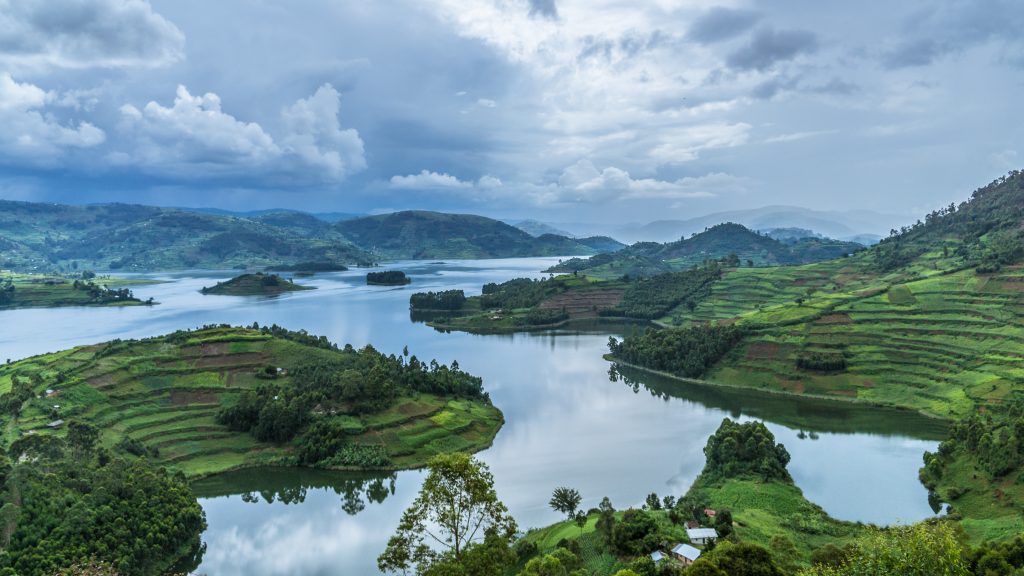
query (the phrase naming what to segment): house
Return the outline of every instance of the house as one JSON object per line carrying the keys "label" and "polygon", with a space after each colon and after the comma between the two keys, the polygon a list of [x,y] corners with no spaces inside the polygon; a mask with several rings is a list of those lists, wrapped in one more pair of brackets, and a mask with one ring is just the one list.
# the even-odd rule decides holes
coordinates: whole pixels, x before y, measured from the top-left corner
{"label": "house", "polygon": [[652,553],[651,552],[650,557],[655,564],[658,564],[667,558],[661,551],[656,551]]}
{"label": "house", "polygon": [[695,520],[691,520],[686,522],[686,528],[699,528],[701,523]]}
{"label": "house", "polygon": [[703,545],[714,541],[718,536],[716,530],[712,528],[687,528],[686,531],[688,537],[692,543]]}
{"label": "house", "polygon": [[717,513],[716,510],[709,508],[705,508],[704,511],[704,515],[713,520],[716,516]]}
{"label": "house", "polygon": [[677,544],[671,551],[672,556],[684,565],[690,565],[701,555],[701,551],[694,547],[688,544]]}
{"label": "house", "polygon": [[48,423],[46,426],[49,428],[54,429],[60,428],[64,423],[65,422],[61,419],[57,419]]}

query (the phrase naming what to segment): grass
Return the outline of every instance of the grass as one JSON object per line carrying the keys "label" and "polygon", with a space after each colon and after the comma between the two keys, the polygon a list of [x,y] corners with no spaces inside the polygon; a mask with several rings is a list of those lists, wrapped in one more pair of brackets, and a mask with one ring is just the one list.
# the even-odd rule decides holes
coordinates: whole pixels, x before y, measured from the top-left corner
{"label": "grass", "polygon": [[[265,366],[294,367],[315,356],[329,356],[335,352],[272,337],[247,329],[216,328],[197,331],[179,339],[161,338],[87,346],[31,358],[0,367],[0,392],[10,391],[13,381],[28,382],[32,377],[34,397],[26,402],[18,419],[8,420],[3,433],[8,442],[25,433],[64,434],[64,430],[50,431],[45,425],[55,417],[91,422],[101,430],[101,444],[110,449],[127,437],[159,451],[156,462],[195,477],[251,466],[294,464],[294,445],[287,443],[278,445],[257,442],[249,434],[231,431],[216,422],[215,417],[222,404],[234,402],[241,392],[258,384],[253,372]],[[477,401],[447,399],[425,394],[403,396],[386,410],[369,416],[335,415],[351,433],[351,443],[381,445],[387,450],[395,469],[421,467],[435,454],[452,451],[477,451],[489,446],[503,422],[500,410]],[[46,388],[58,391],[51,397],[42,397]],[[287,375],[277,382],[287,385]]]}

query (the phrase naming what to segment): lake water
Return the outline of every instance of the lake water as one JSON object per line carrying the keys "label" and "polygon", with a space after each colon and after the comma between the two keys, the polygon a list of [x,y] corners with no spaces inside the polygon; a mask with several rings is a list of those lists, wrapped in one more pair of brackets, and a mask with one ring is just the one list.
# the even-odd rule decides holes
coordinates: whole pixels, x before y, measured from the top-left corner
{"label": "lake water", "polygon": [[[683,385],[626,371],[627,381],[609,379],[609,363],[602,359],[609,334],[573,332],[483,336],[440,332],[409,320],[408,296],[415,291],[458,288],[477,294],[484,283],[525,276],[537,277],[556,260],[540,258],[439,263],[407,262],[389,266],[407,271],[414,283],[402,288],[365,287],[363,271],[323,274],[297,281],[319,288],[275,298],[204,296],[197,291],[233,274],[203,272],[156,276],[169,282],[135,288],[135,295],[162,303],[154,307],[33,309],[2,312],[5,329],[0,331],[0,359],[22,357],[110,339],[151,336],[212,323],[280,325],[328,336],[334,343],[372,346],[386,353],[400,353],[404,345],[422,360],[458,361],[462,368],[480,377],[507,420],[491,448],[478,455],[491,466],[499,494],[523,529],[545,525],[561,518],[546,505],[553,488],[564,485],[581,491],[584,507],[593,507],[606,495],[619,508],[641,504],[648,493],[683,495],[704,464],[703,445],[724,417],[763,420],[792,455],[789,471],[807,496],[837,518],[879,523],[912,522],[931,515],[926,492],[916,478],[924,450],[935,450],[942,428],[922,417],[841,403],[826,403],[722,389]],[[376,574],[375,559],[418,490],[424,473],[358,474],[300,470],[259,469],[239,472],[198,482],[196,488],[210,525],[203,538],[208,547],[199,573],[221,576]]]}

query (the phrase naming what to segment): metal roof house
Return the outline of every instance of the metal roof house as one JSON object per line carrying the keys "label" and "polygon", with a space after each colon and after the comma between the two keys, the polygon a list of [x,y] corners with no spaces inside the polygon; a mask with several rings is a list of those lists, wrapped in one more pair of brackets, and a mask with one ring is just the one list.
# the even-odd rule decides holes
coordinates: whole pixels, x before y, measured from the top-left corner
{"label": "metal roof house", "polygon": [[651,552],[650,557],[656,564],[661,562],[666,558],[664,554],[660,551],[656,551],[652,553]]}
{"label": "metal roof house", "polygon": [[54,429],[60,428],[64,423],[65,422],[61,419],[57,419],[48,423],[46,426],[49,428]]}
{"label": "metal roof house", "polygon": [[714,528],[687,528],[686,531],[688,537],[692,543],[703,545],[713,541],[719,536]]}
{"label": "metal roof house", "polygon": [[677,559],[685,565],[688,565],[694,562],[701,555],[701,551],[694,547],[688,544],[678,544],[671,550],[671,554]]}

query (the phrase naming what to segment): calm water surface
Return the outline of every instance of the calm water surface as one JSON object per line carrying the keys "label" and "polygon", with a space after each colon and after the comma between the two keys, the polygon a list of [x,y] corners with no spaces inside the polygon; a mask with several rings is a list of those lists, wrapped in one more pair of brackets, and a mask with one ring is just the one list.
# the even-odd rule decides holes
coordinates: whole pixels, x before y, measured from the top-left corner
{"label": "calm water surface", "polygon": [[[493,470],[499,495],[524,529],[560,519],[546,504],[552,489],[563,484],[581,490],[585,507],[595,506],[606,495],[620,508],[640,504],[648,493],[682,495],[703,466],[703,444],[724,417],[764,420],[792,455],[791,474],[807,496],[838,518],[880,523],[911,522],[933,514],[916,476],[924,450],[934,450],[942,431],[931,421],[905,413],[690,386],[629,373],[614,383],[609,377],[609,363],[603,360],[608,334],[568,332],[498,336],[441,333],[409,319],[407,300],[412,291],[458,288],[477,294],[483,283],[525,276],[537,277],[555,259],[514,259],[439,263],[410,262],[393,265],[412,275],[413,285],[399,288],[366,287],[363,271],[325,274],[297,281],[319,288],[275,298],[203,296],[197,290],[233,274],[200,272],[158,276],[170,282],[136,288],[135,295],[160,301],[157,307],[36,309],[2,312],[4,324],[18,329],[0,331],[0,357],[13,359],[111,339],[151,336],[210,323],[271,324],[322,334],[339,343],[369,344],[386,353],[399,353],[406,344],[420,359],[457,360],[463,369],[480,376],[507,420],[491,448],[479,455]],[[418,471],[379,475],[262,469],[245,471],[199,482],[196,488],[210,525],[203,539],[209,545],[199,572],[213,575],[376,574],[375,560],[404,510],[414,498],[424,475]]]}

